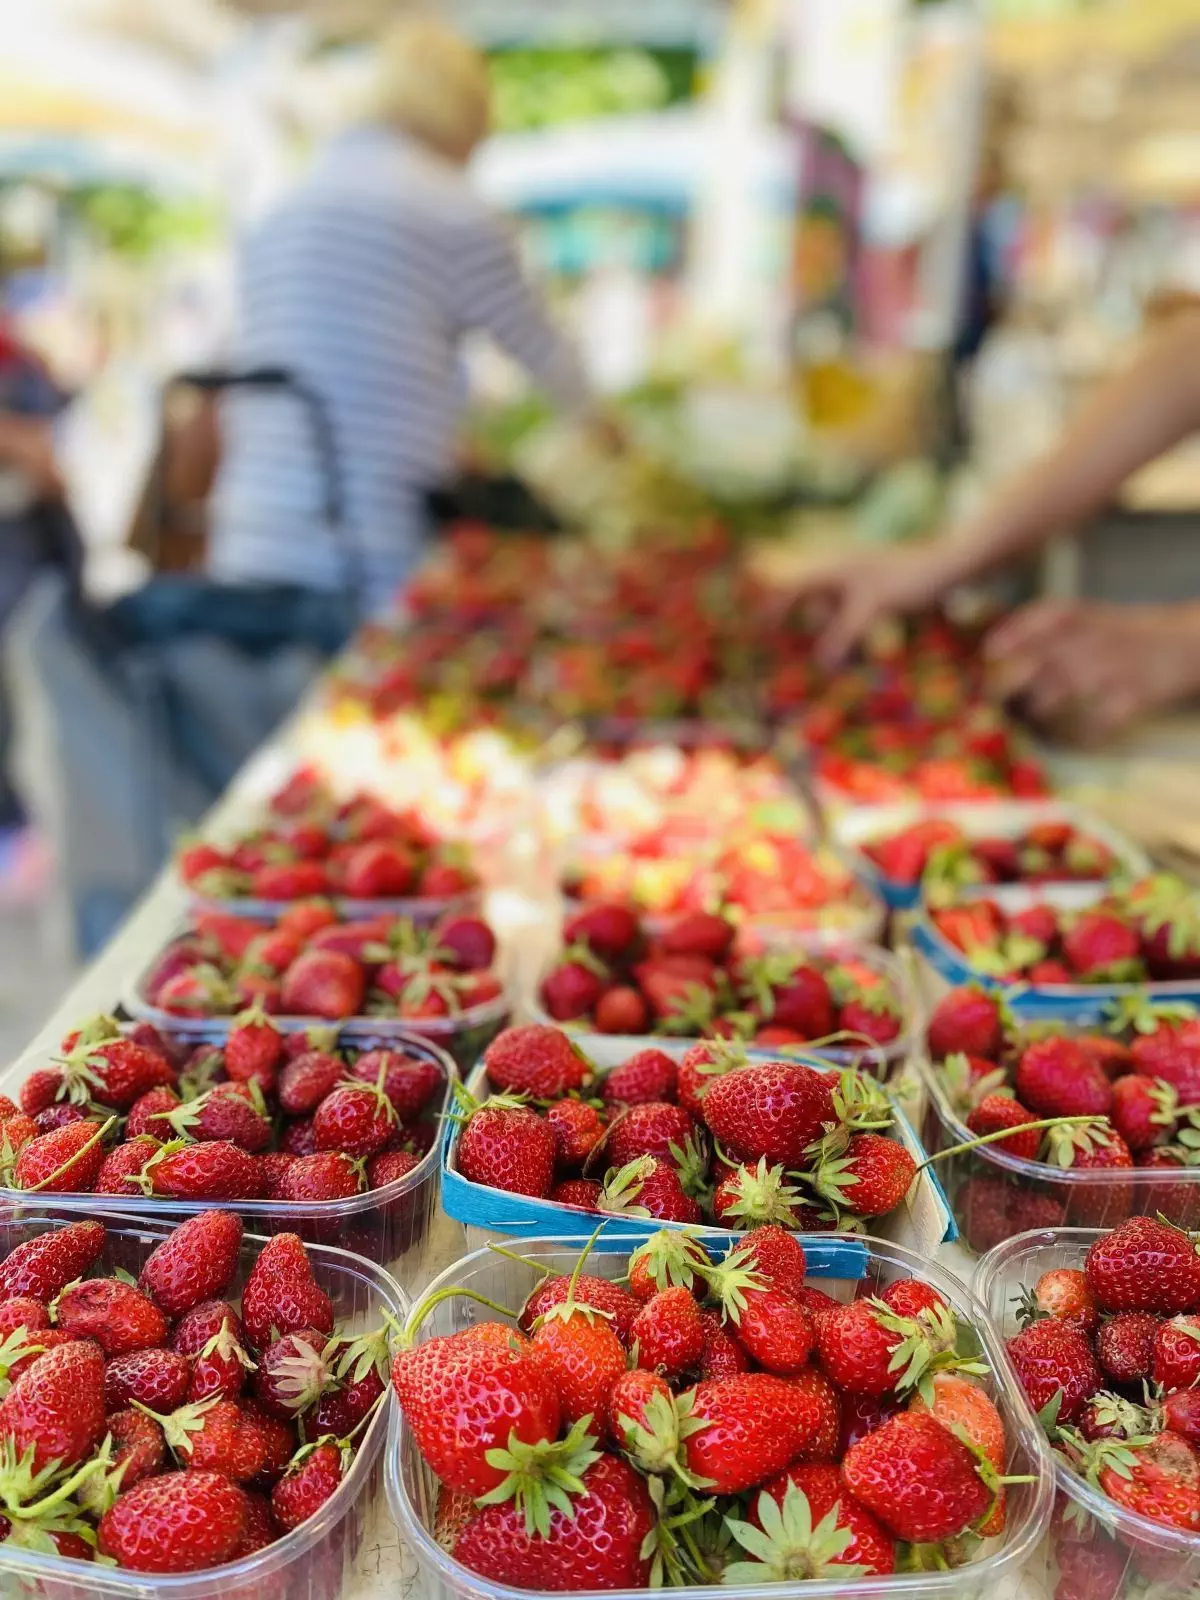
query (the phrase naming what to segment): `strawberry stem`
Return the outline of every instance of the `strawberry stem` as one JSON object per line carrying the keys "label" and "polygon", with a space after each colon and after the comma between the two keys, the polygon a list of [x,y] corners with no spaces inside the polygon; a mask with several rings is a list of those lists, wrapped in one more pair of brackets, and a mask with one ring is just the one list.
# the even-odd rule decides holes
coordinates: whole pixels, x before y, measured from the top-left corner
{"label": "strawberry stem", "polygon": [[488,1240],[487,1248],[496,1254],[530,1269],[544,1278],[552,1275],[552,1269],[527,1257],[522,1256],[517,1253]]}
{"label": "strawberry stem", "polygon": [[970,1151],[978,1147],[1000,1141],[1021,1133],[1057,1127],[1076,1126],[1084,1124],[1093,1124],[1099,1120],[1095,1115],[1042,1119],[1013,1125],[946,1148],[929,1157],[915,1168],[917,1173],[949,1156]]}
{"label": "strawberry stem", "polygon": [[515,1322],[516,1314],[509,1308],[475,1291],[462,1286],[452,1285],[427,1295],[414,1309],[398,1334],[403,1348],[410,1348],[421,1325],[430,1312],[439,1304],[452,1298],[468,1298]]}
{"label": "strawberry stem", "polygon": [[100,1452],[88,1460],[50,1494],[38,1501],[29,1505],[14,1505],[6,1500],[4,1513],[7,1517],[34,1521],[70,1497],[81,1484],[99,1469],[103,1469],[111,1465],[111,1456],[102,1448]]}

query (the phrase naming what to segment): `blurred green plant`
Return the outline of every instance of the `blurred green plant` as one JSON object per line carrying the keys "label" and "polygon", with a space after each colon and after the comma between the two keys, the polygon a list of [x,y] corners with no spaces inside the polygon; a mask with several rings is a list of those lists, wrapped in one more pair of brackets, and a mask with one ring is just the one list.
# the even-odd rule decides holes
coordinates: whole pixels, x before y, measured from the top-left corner
{"label": "blurred green plant", "polygon": [[131,184],[98,184],[72,188],[61,197],[64,210],[78,219],[102,249],[134,260],[144,260],[164,250],[206,244],[218,237],[221,222],[218,206],[206,199],[192,196],[167,198]]}
{"label": "blurred green plant", "polygon": [[497,126],[503,131],[521,131],[611,115],[651,111],[690,97],[694,89],[695,55],[688,50],[674,50],[526,47],[498,50],[491,56]]}

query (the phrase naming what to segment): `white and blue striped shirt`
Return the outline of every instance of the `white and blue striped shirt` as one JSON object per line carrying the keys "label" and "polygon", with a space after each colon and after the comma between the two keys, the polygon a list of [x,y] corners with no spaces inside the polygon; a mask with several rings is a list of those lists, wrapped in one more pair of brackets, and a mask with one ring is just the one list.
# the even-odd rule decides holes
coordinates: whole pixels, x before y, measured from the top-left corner
{"label": "white and blue striped shirt", "polygon": [[[578,358],[553,327],[524,275],[507,229],[474,192],[464,173],[398,134],[373,126],[348,132],[329,146],[305,179],[248,235],[241,254],[239,367],[284,366],[320,396],[330,419],[341,467],[348,526],[374,607],[381,606],[412,566],[425,533],[424,492],[449,475],[456,427],[466,392],[457,348],[465,332],[487,330],[558,403],[573,409],[587,405],[588,389]],[[344,586],[347,566],[324,516],[324,485],[308,416],[289,393],[233,391],[222,400],[223,459],[214,495],[209,565],[213,577],[230,582],[290,583],[332,592]]]}

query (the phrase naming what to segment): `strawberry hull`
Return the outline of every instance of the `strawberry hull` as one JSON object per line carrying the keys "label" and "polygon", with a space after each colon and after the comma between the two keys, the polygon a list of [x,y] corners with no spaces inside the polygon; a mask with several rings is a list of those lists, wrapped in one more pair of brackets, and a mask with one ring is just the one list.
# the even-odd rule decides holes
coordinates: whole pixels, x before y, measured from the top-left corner
{"label": "strawberry hull", "polygon": [[[1003,1358],[998,1337],[960,1281],[925,1260],[884,1241],[864,1236],[829,1236],[804,1239],[809,1278],[839,1301],[881,1293],[896,1279],[918,1276],[932,1284],[975,1333],[996,1378],[987,1380],[987,1388],[1002,1417],[1010,1446],[1005,1472],[1032,1477],[1032,1483],[1009,1486],[1007,1529],[1001,1539],[988,1541],[976,1562],[954,1570],[878,1578],[807,1581],[785,1591],[823,1600],[843,1595],[863,1600],[891,1593],[909,1600],[945,1600],[1016,1592],[1017,1574],[1044,1537],[1052,1507],[1052,1477],[1048,1453],[1022,1395]],[[385,1470],[388,1504],[402,1539],[415,1556],[428,1600],[516,1600],[523,1591],[486,1579],[458,1564],[437,1542],[433,1533],[439,1488],[397,1406],[393,1404]],[[466,1286],[504,1305],[519,1306],[536,1282],[535,1272],[485,1249],[467,1256],[443,1273],[432,1287]],[[516,1241],[512,1251],[553,1273],[570,1272],[578,1254],[560,1238]],[[423,1339],[453,1333],[476,1321],[476,1311],[467,1301],[450,1299],[437,1306],[421,1329]],[[626,1273],[628,1244],[601,1237],[588,1261],[588,1271],[611,1279]],[[685,1592],[705,1600],[746,1600],[763,1589],[730,1585],[689,1587]],[[646,1592],[616,1589],[618,1597]]]}
{"label": "strawberry hull", "polygon": [[[439,1155],[434,1147],[405,1175],[386,1185],[341,1199],[320,1201],[174,1199],[157,1196],[85,1193],[54,1194],[56,1215],[136,1218],[149,1224],[174,1226],[201,1210],[236,1210],[247,1227],[264,1234],[294,1231],[307,1243],[335,1244],[380,1265],[404,1261],[408,1272],[421,1260],[424,1244],[437,1209]],[[358,1038],[353,1042],[361,1050],[379,1046],[397,1047],[437,1064],[445,1082],[426,1108],[427,1116],[440,1118],[451,1104],[458,1074],[450,1057],[424,1039],[392,1032],[384,1036]],[[23,1080],[44,1061],[29,1054],[19,1059],[0,1079],[0,1090],[6,1087],[14,1096]],[[212,1024],[205,1031],[189,1033],[186,1044],[221,1044],[227,1030]],[[0,1205],[26,1207],[30,1197],[20,1190],[0,1187]],[[170,1023],[162,1030],[169,1038],[175,1031]]]}
{"label": "strawberry hull", "polygon": [[[441,1205],[446,1214],[465,1225],[469,1243],[479,1244],[506,1236],[529,1238],[550,1235],[563,1240],[587,1241],[600,1219],[595,1213],[522,1194],[506,1192],[466,1179],[458,1169],[457,1152],[460,1134],[457,1124],[447,1121],[441,1144]],[[873,1219],[872,1227],[894,1234],[899,1243],[926,1256],[957,1237],[956,1225],[934,1169],[926,1169],[918,1178],[907,1200],[888,1217]],[[612,1070],[645,1043],[588,1034],[579,1043],[601,1074]],[[606,1237],[636,1242],[662,1227],[677,1228],[682,1224],[617,1215],[607,1217]],[[902,1110],[895,1105],[895,1134],[920,1164],[926,1154]],[[488,1093],[485,1069],[480,1065],[467,1081],[468,1090],[482,1099]],[[655,1046],[678,1059],[686,1052],[688,1041],[654,1040]],[[701,1223],[699,1230],[707,1240],[728,1243],[732,1231]],[[820,1070],[834,1071],[828,1062],[809,1056],[801,1059]],[[769,1052],[751,1052],[751,1060],[771,1060]],[[824,1240],[827,1235],[804,1235],[806,1241]]]}
{"label": "strawberry hull", "polygon": [[[1029,1562],[1026,1573],[1032,1587],[1045,1594],[1068,1591],[1107,1600],[1148,1593],[1169,1597],[1192,1595],[1200,1583],[1200,1536],[1153,1521],[1118,1504],[1056,1458],[1053,1467],[1058,1500],[1067,1514],[1056,1513],[1046,1537]],[[1042,1274],[1057,1268],[1082,1268],[1089,1249],[1108,1229],[1066,1227],[1030,1230],[994,1247],[977,1264],[972,1289],[1004,1340],[1014,1335],[1019,1327],[1016,1312],[1021,1290],[1032,1289]],[[1078,1590],[1061,1581],[1071,1572],[1090,1574],[1090,1586]]]}
{"label": "strawberry hull", "polygon": [[[316,1515],[263,1550],[223,1566],[181,1575],[150,1574],[49,1556],[0,1542],[0,1594],[37,1594],[60,1600],[147,1600],[151,1595],[166,1600],[339,1600],[355,1592],[355,1569],[363,1534],[379,1498],[386,1423],[382,1411],[367,1428],[343,1482]],[[363,1330],[378,1326],[385,1312],[402,1320],[409,1310],[408,1298],[381,1269],[340,1249],[311,1245],[307,1248],[317,1284],[330,1296],[338,1322]],[[135,1274],[172,1227],[117,1218],[108,1226],[108,1242],[96,1270],[122,1268]],[[64,1218],[25,1205],[21,1219],[0,1222],[0,1256],[27,1240],[64,1224]],[[240,1271],[230,1291],[235,1299],[266,1241],[248,1232],[242,1239]]]}

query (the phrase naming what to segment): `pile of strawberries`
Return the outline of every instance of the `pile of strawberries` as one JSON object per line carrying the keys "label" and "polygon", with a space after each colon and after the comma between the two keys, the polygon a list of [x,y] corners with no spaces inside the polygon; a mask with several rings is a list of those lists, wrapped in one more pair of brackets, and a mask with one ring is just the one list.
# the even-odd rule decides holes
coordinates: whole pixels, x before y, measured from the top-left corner
{"label": "pile of strawberries", "polygon": [[955,1351],[961,1329],[953,1310],[930,1284],[907,1277],[843,1305],[805,1280],[805,1253],[791,1234],[766,1226],[716,1262],[690,1237],[662,1231],[628,1257],[627,1287],[583,1271],[542,1277],[515,1318],[477,1322],[458,1333],[412,1342],[426,1308],[418,1306],[391,1378],[414,1441],[441,1485],[434,1532],[457,1561],[489,1580],[535,1592],[824,1578],[842,1582],[914,1569],[914,1563],[959,1566],[1005,1528],[1008,1445],[1004,1421],[982,1384],[987,1365]]}
{"label": "pile of strawberries", "polygon": [[[1128,1216],[1136,1201],[1133,1182],[1121,1176],[1136,1169],[1161,1173],[1161,1183],[1138,1181],[1146,1207],[1200,1224],[1200,1185],[1191,1171],[1200,1159],[1200,1012],[1185,1003],[1157,1006],[1141,995],[1114,1009],[1110,1030],[1089,1032],[1050,1022],[1020,1026],[999,995],[966,985],[946,993],[931,1014],[927,1038],[930,1057],[949,1103],[972,1134],[986,1137],[1013,1130],[996,1145],[1008,1155],[1048,1165],[1046,1187],[1033,1186],[980,1155],[957,1196],[956,1210],[971,1245],[981,1250],[1028,1228],[1063,1225],[1110,1226]],[[1111,1172],[1111,1181],[1070,1185],[1052,1182],[1054,1172]],[[947,1139],[933,1115],[930,1147]],[[1069,1119],[1049,1128],[1040,1125],[1047,1119]]]}
{"label": "pile of strawberries", "polygon": [[642,1049],[602,1078],[567,1033],[550,1026],[531,1024],[508,1029],[494,1040],[483,1057],[491,1097],[482,1103],[460,1090],[461,1129],[454,1154],[459,1173],[472,1182],[591,1211],[693,1224],[706,1220],[734,1230],[769,1222],[799,1231],[826,1231],[889,1214],[904,1200],[916,1174],[916,1163],[906,1147],[890,1135],[894,1109],[877,1083],[851,1069],[823,1071],[795,1061],[750,1062],[739,1047],[720,1041],[696,1044],[677,1062],[658,1048]]}
{"label": "pile of strawberries", "polygon": [[1002,981],[1037,985],[1120,984],[1200,978],[1200,905],[1192,887],[1164,873],[1112,892],[1085,910],[1069,910],[1041,901],[1011,912],[987,897],[931,910],[931,920],[941,936],[963,954],[974,971]]}
{"label": "pile of strawberries", "polygon": [[413,811],[397,812],[365,794],[338,806],[317,787],[312,801],[297,813],[291,803],[312,786],[311,776],[301,773],[299,781],[284,792],[284,811],[267,825],[224,845],[202,840],[183,847],[175,860],[182,881],[204,900],[252,899],[286,903],[321,896],[337,896],[352,900],[410,899],[440,902],[459,899],[479,889],[479,879],[462,847],[441,842],[421,817]]}
{"label": "pile of strawberries", "polygon": [[908,888],[924,881],[934,891],[996,884],[1105,881],[1113,876],[1117,863],[1112,850],[1103,842],[1066,820],[1043,820],[1012,834],[982,836],[970,834],[960,823],[945,817],[928,817],[891,833],[864,842],[858,847],[888,881]]}
{"label": "pile of strawberries", "polygon": [[107,1248],[118,1262],[122,1243],[94,1219],[48,1229],[15,1248],[0,1265],[0,1323],[4,1363],[0,1409],[0,1541],[45,1553],[160,1574],[200,1571],[242,1558],[273,1543],[314,1515],[338,1488],[387,1388],[387,1330],[352,1336],[337,1331],[333,1303],[316,1281],[304,1246],[295,1234],[278,1234],[260,1252],[241,1291],[240,1308],[229,1297],[241,1265],[242,1223],[232,1212],[205,1211],[187,1220],[152,1251],[135,1280],[101,1264]]}
{"label": "pile of strawberries", "polygon": [[[1195,1238],[1162,1218],[1136,1216],[1091,1244],[1082,1268],[1060,1267],[1044,1272],[1020,1303],[1021,1329],[1007,1344],[1008,1355],[1061,1461],[1123,1510],[1190,1535],[1200,1534],[1200,1346],[1195,1318],[1200,1309],[1200,1259]],[[1174,1586],[1189,1570],[1190,1560],[1116,1519],[1106,1527],[1069,1501],[1053,1523],[1060,1578],[1055,1600],[1091,1600],[1119,1594],[1130,1562],[1144,1579],[1161,1581],[1164,1593],[1184,1593]]]}
{"label": "pile of strawberries", "polygon": [[541,982],[539,994],[543,1010],[556,1021],[581,1024],[600,1033],[741,1038],[768,1049],[824,1042],[859,1053],[890,1044],[900,1036],[904,1021],[900,999],[878,970],[852,956],[824,957],[776,948],[760,956],[746,956],[736,948],[737,928],[727,917],[706,911],[686,912],[649,932],[641,919],[625,905],[598,903],[568,915],[563,928],[564,947]]}
{"label": "pile of strawberries", "polygon": [[339,1048],[334,1034],[281,1034],[260,1010],[238,1018],[222,1047],[169,1041],[145,1023],[126,1034],[111,1017],[98,1017],[64,1039],[59,1057],[30,1074],[18,1091],[19,1106],[0,1096],[0,1176],[7,1187],[43,1194],[86,1192],[203,1201],[269,1199],[288,1203],[334,1201],[392,1184],[414,1170],[432,1147],[446,1085],[444,1072],[434,1060],[393,1048]]}
{"label": "pile of strawberries", "polygon": [[414,1024],[454,1022],[502,1000],[504,988],[493,968],[497,941],[488,923],[477,915],[449,913],[428,930],[389,914],[343,921],[326,899],[299,901],[271,922],[214,911],[197,910],[186,932],[170,944],[143,982],[139,1000],[156,1010],[187,1018],[226,1018],[253,1004],[277,1016],[341,1022],[360,1016],[394,1019]]}

